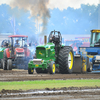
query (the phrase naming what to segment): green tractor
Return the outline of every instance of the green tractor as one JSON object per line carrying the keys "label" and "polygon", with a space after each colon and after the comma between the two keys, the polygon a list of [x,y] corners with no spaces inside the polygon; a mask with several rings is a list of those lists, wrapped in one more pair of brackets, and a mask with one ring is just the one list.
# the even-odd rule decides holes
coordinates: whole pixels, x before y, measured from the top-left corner
{"label": "green tractor", "polygon": [[10,41],[8,40],[4,40],[1,42],[0,53],[0,64],[1,64],[0,68],[3,68],[3,53],[4,51],[7,47]]}
{"label": "green tractor", "polygon": [[68,46],[66,46],[62,45],[62,37],[60,32],[58,31],[54,31],[56,30],[52,31],[51,32],[48,39],[49,39],[47,44],[46,41],[47,41],[45,37],[45,44],[41,46],[37,46],[36,49],[36,55],[35,59],[31,60],[28,64],[28,72],[29,74],[33,74],[34,70],[35,69],[37,73],[47,73],[49,72],[51,74],[55,74],[57,68],[59,71],[59,73],[64,74],[72,73],[73,72],[74,60],[74,55],[72,47]]}

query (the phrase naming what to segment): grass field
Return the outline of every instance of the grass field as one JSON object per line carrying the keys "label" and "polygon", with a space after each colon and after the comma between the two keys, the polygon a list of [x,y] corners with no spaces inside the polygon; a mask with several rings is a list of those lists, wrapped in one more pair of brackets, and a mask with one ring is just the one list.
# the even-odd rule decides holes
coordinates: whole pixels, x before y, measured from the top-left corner
{"label": "grass field", "polygon": [[40,80],[36,81],[38,80],[34,81],[21,81],[7,82],[0,82],[0,90],[5,89],[13,90],[11,89],[15,90],[16,88],[16,90],[23,89],[21,90],[36,89],[44,89],[48,87],[49,88],[55,88],[68,87],[72,87],[70,86],[77,87],[85,87],[83,86],[93,87],[97,86],[100,87],[100,80],[98,79],[94,79],[90,80],[88,79],[82,80],[83,79],[79,80]]}

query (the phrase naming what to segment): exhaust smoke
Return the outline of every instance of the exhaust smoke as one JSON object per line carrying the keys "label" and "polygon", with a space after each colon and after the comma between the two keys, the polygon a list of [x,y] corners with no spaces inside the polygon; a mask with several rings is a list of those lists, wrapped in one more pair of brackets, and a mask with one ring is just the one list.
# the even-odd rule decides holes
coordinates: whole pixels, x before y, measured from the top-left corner
{"label": "exhaust smoke", "polygon": [[[46,32],[48,20],[50,17],[50,13],[48,7],[47,7],[49,3],[49,0],[12,0],[12,3],[11,1],[10,6],[13,8],[18,7],[20,9],[25,9],[26,11],[30,11],[30,15],[31,13],[30,17],[34,17],[35,19],[36,24],[39,23],[37,24],[42,24],[42,31],[40,35],[42,35],[46,34]],[[36,26],[39,31],[39,27],[38,29],[39,25],[36,25]]]}

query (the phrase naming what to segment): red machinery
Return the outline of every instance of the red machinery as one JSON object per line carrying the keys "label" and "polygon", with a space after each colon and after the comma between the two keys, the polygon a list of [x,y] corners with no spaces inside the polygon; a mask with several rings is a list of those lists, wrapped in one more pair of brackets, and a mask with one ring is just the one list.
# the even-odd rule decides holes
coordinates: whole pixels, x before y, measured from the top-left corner
{"label": "red machinery", "polygon": [[[27,40],[28,36],[22,35],[11,35],[9,36],[10,40],[10,43],[8,47],[8,48],[5,49],[3,55],[3,69],[6,70],[12,70],[12,68],[19,68],[28,69],[28,63],[30,58],[31,60],[32,56],[30,51],[27,47]],[[18,40],[19,44],[19,47],[15,47],[14,45],[16,40]],[[19,67],[20,66],[22,67]]]}

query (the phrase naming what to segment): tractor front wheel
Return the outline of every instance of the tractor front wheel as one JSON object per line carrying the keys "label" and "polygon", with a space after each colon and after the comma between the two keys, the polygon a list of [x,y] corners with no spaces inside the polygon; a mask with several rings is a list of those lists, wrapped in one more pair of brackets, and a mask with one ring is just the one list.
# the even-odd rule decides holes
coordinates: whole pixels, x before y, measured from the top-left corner
{"label": "tractor front wheel", "polygon": [[28,68],[28,74],[33,74],[34,68],[32,71],[31,68]]}
{"label": "tractor front wheel", "polygon": [[72,47],[68,46],[64,46],[66,47],[61,48],[59,52],[58,59],[59,69],[60,73],[64,74],[68,74],[72,73],[74,64],[74,56]]}
{"label": "tractor front wheel", "polygon": [[7,70],[12,70],[12,61],[13,60],[9,59],[7,61]]}
{"label": "tractor front wheel", "polygon": [[55,68],[56,70],[55,65],[55,63],[52,61],[49,66],[49,73],[51,74],[55,74]]}

